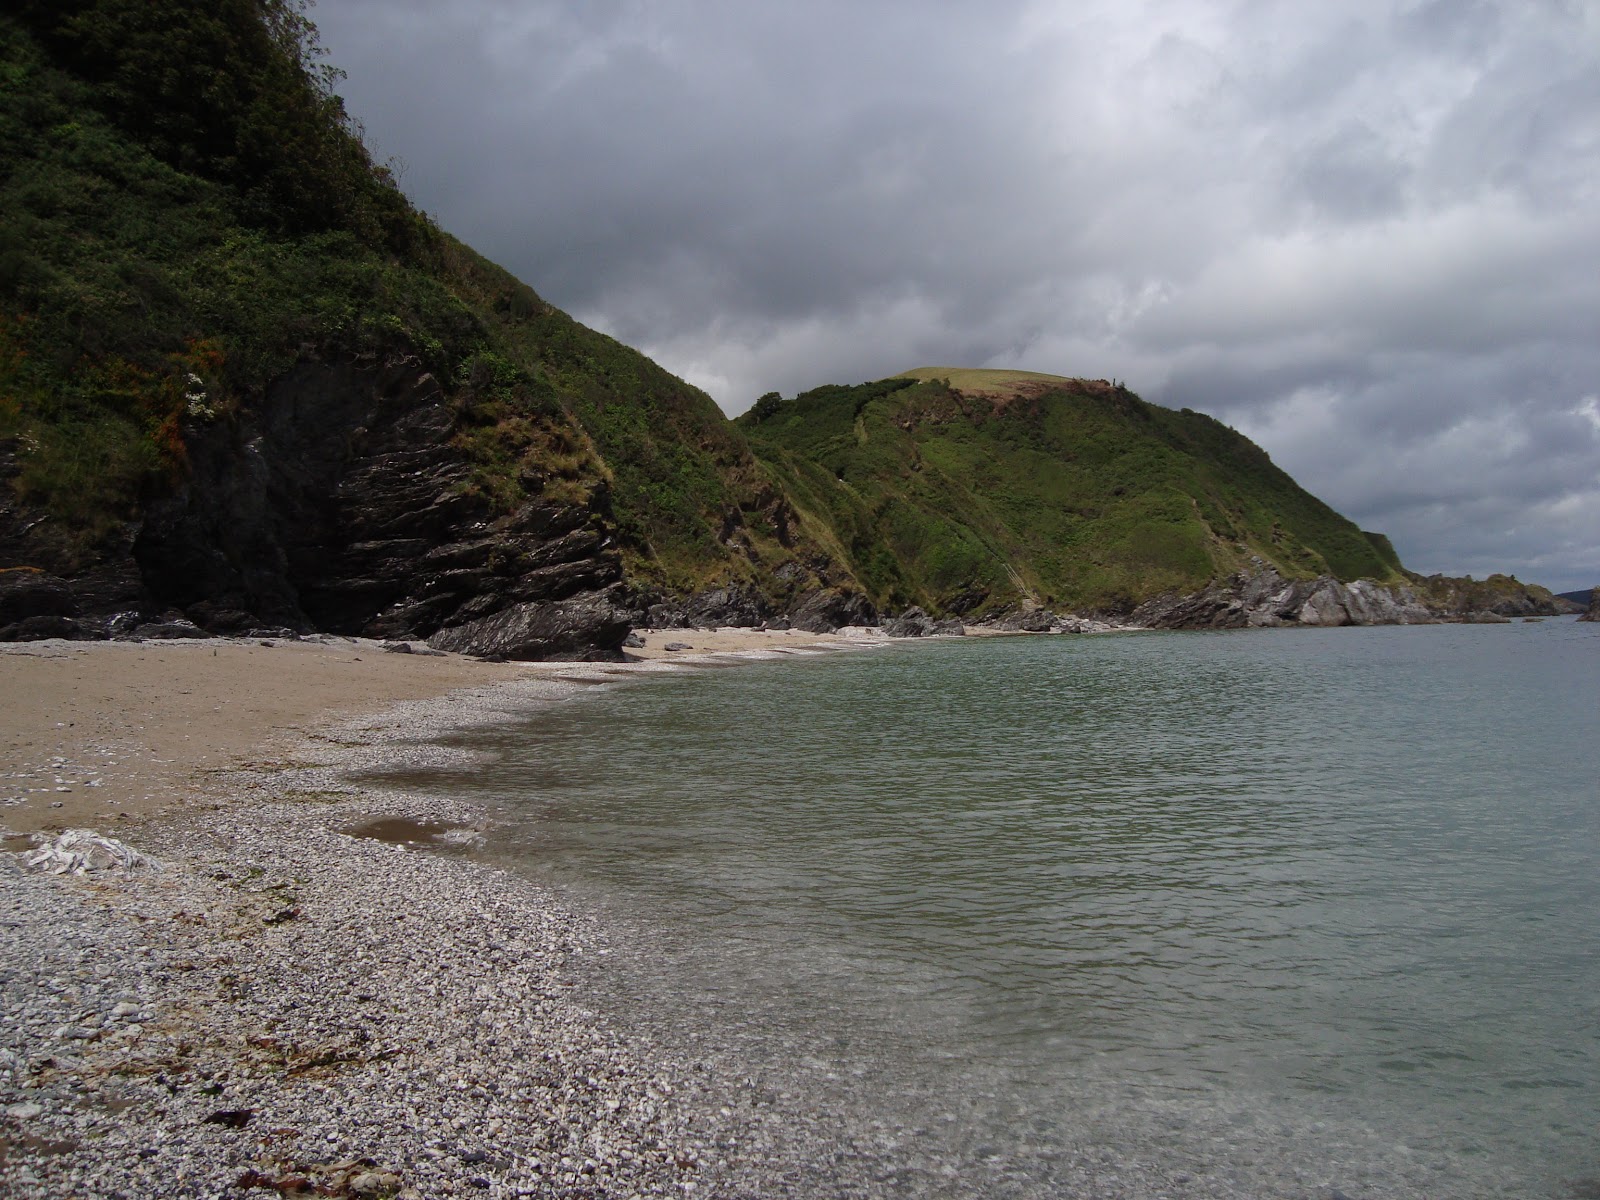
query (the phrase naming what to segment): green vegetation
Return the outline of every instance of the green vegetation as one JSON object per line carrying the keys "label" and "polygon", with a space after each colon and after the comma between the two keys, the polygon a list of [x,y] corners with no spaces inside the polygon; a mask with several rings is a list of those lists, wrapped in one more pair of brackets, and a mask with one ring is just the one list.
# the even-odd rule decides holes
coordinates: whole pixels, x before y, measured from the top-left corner
{"label": "green vegetation", "polygon": [[856,387],[823,387],[746,415],[740,422],[804,511],[832,528],[845,559],[876,600],[889,606],[992,607],[1027,599],[1056,608],[1123,610],[1162,590],[1191,591],[1258,558],[1293,578],[1323,574],[1400,581],[1400,566],[1385,538],[1364,533],[1301,489],[1248,440],[1206,415],[1154,407],[1114,384],[1019,372],[984,372],[929,368]]}
{"label": "green vegetation", "polygon": [[49,517],[55,549],[34,565],[65,573],[85,566],[153,500],[182,485],[195,432],[251,414],[275,380],[303,360],[412,359],[444,387],[470,488],[502,512],[531,500],[590,507],[616,533],[629,579],[642,589],[681,594],[725,584],[761,593],[775,609],[818,580],[861,584],[879,605],[974,611],[1028,599],[1059,608],[1126,608],[1160,590],[1193,590],[1258,558],[1288,574],[1401,579],[1393,549],[1304,493],[1247,440],[1204,415],[1152,407],[1115,384],[1029,373],[927,368],[863,385],[821,387],[788,401],[771,392],[734,423],[706,396],[617,341],[583,327],[416,212],[361,144],[300,3],[288,0],[26,0],[0,16],[0,466],[23,509]]}
{"label": "green vegetation", "polygon": [[53,570],[91,561],[101,540],[183,479],[186,436],[258,402],[271,381],[306,356],[413,355],[446,386],[458,421],[455,442],[474,465],[472,485],[503,509],[534,497],[613,510],[633,577],[672,589],[765,578],[764,568],[791,556],[756,515],[775,501],[770,480],[711,400],[625,346],[573,322],[515,279],[442,232],[406,202],[387,169],[371,160],[336,94],[302,5],[283,0],[29,0],[0,17],[0,204],[7,215],[0,239],[0,447],[15,451],[17,499],[52,516],[60,541]]}
{"label": "green vegetation", "polygon": [[1463,613],[1493,612],[1509,615],[1546,611],[1555,598],[1549,590],[1538,585],[1525,584],[1511,576],[1495,572],[1483,580],[1475,580],[1471,577],[1424,576],[1408,573],[1408,578],[1425,603],[1437,611]]}

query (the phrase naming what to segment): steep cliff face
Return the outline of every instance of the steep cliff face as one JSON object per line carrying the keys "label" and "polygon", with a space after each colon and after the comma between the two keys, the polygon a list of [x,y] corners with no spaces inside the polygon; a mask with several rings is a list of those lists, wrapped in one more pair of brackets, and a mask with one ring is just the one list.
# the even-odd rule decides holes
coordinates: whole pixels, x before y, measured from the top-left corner
{"label": "steep cliff face", "polygon": [[[414,639],[499,658],[614,655],[630,624],[839,626],[912,609],[895,628],[927,632],[955,617],[1056,629],[1050,608],[1176,625],[1328,624],[1547,611],[1537,588],[1406,577],[1385,538],[1362,531],[1302,490],[1249,441],[1202,414],[1159,408],[1106,381],[942,368],[760,404],[731,424],[708,397],[629,348],[581,325],[416,213],[362,146],[317,60],[310,26],[271,4],[28,0],[0,18],[0,381],[0,639],[297,628]],[[235,85],[213,102],[187,82],[197,61]]]}
{"label": "steep cliff face", "polygon": [[[544,497],[536,479],[526,480],[531,496],[506,509],[478,484],[479,465],[460,439],[463,413],[416,358],[403,356],[309,358],[279,378],[246,410],[187,430],[187,474],[174,493],[151,501],[119,534],[76,563],[52,562],[42,539],[0,541],[0,552],[56,567],[70,578],[39,571],[14,574],[12,608],[19,619],[49,615],[58,620],[12,631],[12,636],[98,636],[186,619],[202,630],[224,634],[283,627],[391,638],[423,638],[454,630],[453,648],[503,657],[612,656],[627,632],[620,559],[611,534],[597,463],[589,488],[566,489],[582,502]],[[479,621],[497,614],[553,605],[539,634],[527,633],[515,644],[473,636]],[[12,508],[0,522],[16,535],[26,515]],[[49,521],[35,513],[35,529]]]}
{"label": "steep cliff face", "polygon": [[[353,358],[303,362],[269,386],[260,402],[237,420],[201,428],[189,440],[190,475],[176,495],[150,505],[132,549],[155,603],[180,609],[203,626],[220,631],[270,623],[390,638],[424,638],[524,604],[547,604],[585,594],[614,594],[622,574],[599,487],[583,505],[530,498],[503,512],[474,482],[476,465],[457,439],[461,417],[433,376],[409,355],[384,360]],[[593,612],[596,654],[614,651],[627,631],[601,608]],[[552,651],[574,652],[570,631]]]}
{"label": "steep cliff face", "polygon": [[[740,434],[705,396],[629,348],[579,324],[416,213],[362,146],[317,61],[309,23],[276,21],[282,7],[241,0],[221,11],[193,0],[30,2],[0,15],[0,210],[0,522],[0,637],[96,636],[111,632],[278,627],[432,637],[495,655],[610,653],[631,619],[686,610],[704,621],[759,620],[850,580],[813,541]],[[197,61],[232,83],[217,100],[182,82]],[[249,162],[229,152],[248,142]]]}

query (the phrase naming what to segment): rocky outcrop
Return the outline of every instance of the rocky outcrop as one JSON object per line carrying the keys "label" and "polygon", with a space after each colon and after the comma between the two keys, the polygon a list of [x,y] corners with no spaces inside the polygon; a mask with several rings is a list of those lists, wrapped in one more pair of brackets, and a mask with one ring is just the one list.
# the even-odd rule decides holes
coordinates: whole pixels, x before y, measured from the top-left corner
{"label": "rocky outcrop", "polygon": [[830,633],[847,626],[869,626],[877,624],[878,616],[875,608],[863,593],[830,588],[820,588],[803,595],[790,610],[788,617],[790,628],[815,633]]}
{"label": "rocky outcrop", "polygon": [[14,568],[0,571],[0,641],[26,641],[50,638],[79,638],[87,635],[85,629],[76,619],[78,606],[68,583],[59,577],[36,569]]}
{"label": "rocky outcrop", "polygon": [[948,618],[940,620],[931,617],[921,608],[915,606],[906,610],[898,616],[882,621],[881,631],[889,637],[898,638],[937,636],[963,636],[966,630],[959,620]]}
{"label": "rocky outcrop", "polygon": [[1600,622],[1600,585],[1592,590],[1587,609],[1578,617],[1578,621],[1591,622]]}
{"label": "rocky outcrop", "polygon": [[1326,575],[1309,580],[1287,580],[1269,568],[1255,573],[1241,573],[1188,596],[1163,595],[1145,603],[1130,615],[1133,624],[1149,628],[1237,628],[1297,625],[1328,626],[1427,623],[1437,619],[1409,588],[1387,588],[1364,580],[1346,584]]}
{"label": "rocky outcrop", "polygon": [[[30,636],[43,617],[103,632],[116,605],[122,630],[156,637],[164,627],[237,634],[260,628],[327,631],[393,639],[424,638],[459,627],[467,651],[501,657],[578,656],[586,649],[612,654],[622,639],[610,591],[622,577],[601,494],[589,505],[531,499],[506,512],[474,485],[474,463],[454,440],[459,416],[441,387],[416,359],[402,355],[384,360],[343,355],[328,359],[307,357],[240,413],[187,430],[188,473],[177,493],[151,503],[121,542],[113,541],[89,568],[64,580],[32,580],[11,584],[12,636]],[[512,614],[496,626],[483,623],[501,612]]]}
{"label": "rocky outcrop", "polygon": [[1501,623],[1519,616],[1555,615],[1557,610],[1549,593],[1500,575],[1484,581],[1413,577],[1415,585],[1385,586],[1361,579],[1347,584],[1326,575],[1312,580],[1287,580],[1269,568],[1250,573],[1241,573],[1188,596],[1164,595],[1147,602],[1132,612],[1130,622],[1148,628],[1235,628],[1298,625],[1324,626],[1410,624],[1442,622]]}
{"label": "rocky outcrop", "polygon": [[1042,608],[1020,609],[1000,613],[983,622],[985,628],[1001,632],[1049,632],[1055,629],[1059,619],[1054,613]]}
{"label": "rocky outcrop", "polygon": [[522,603],[488,616],[438,631],[428,641],[433,648],[495,660],[561,660],[570,661],[621,660],[621,648],[630,631],[630,614],[604,594],[591,594],[552,603]]}
{"label": "rocky outcrop", "polygon": [[754,628],[765,624],[770,614],[766,603],[758,593],[733,586],[725,586],[705,590],[683,598],[662,600],[648,605],[641,623],[650,628],[687,628],[712,629],[725,627]]}
{"label": "rocky outcrop", "polygon": [[1411,576],[1420,600],[1440,619],[1471,621],[1488,614],[1505,618],[1559,615],[1562,610],[1557,598],[1544,588],[1525,584],[1508,575],[1494,574],[1480,581],[1469,577]]}

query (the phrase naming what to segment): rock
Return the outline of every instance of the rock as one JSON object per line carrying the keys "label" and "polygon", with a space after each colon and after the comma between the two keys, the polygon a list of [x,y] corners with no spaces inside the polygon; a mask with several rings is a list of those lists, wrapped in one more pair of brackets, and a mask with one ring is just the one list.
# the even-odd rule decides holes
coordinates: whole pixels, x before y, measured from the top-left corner
{"label": "rock", "polygon": [[646,645],[644,638],[634,631],[630,631],[622,644],[625,648],[637,649],[642,648]]}
{"label": "rock", "polygon": [[1317,626],[1427,623],[1437,619],[1410,588],[1387,588],[1364,580],[1345,584],[1329,576],[1291,582],[1269,568],[1252,573],[1243,573],[1216,582],[1197,594],[1160,596],[1133,610],[1131,623],[1150,628],[1227,628],[1268,627],[1299,624]]}
{"label": "rock", "polygon": [[858,592],[829,588],[818,588],[802,596],[790,610],[788,616],[789,627],[811,633],[832,633],[845,626],[874,624],[877,619],[876,610],[866,596]]}
{"label": "rock", "polygon": [[760,626],[768,615],[765,604],[758,595],[733,588],[715,588],[692,595],[683,604],[684,626],[705,629],[726,627],[749,628]]}
{"label": "rock", "polygon": [[544,660],[583,661],[620,659],[620,647],[629,631],[628,614],[613,603],[608,593],[595,593],[551,603],[523,603],[482,618],[436,632],[428,641],[433,648],[497,660],[539,661]]}
{"label": "rock", "polygon": [[1586,622],[1600,622],[1600,586],[1596,586],[1593,590],[1586,610],[1579,616],[1578,620]]}
{"label": "rock", "polygon": [[19,1120],[30,1120],[41,1115],[44,1110],[39,1104],[28,1102],[9,1104],[4,1110],[9,1117]]}
{"label": "rock", "polygon": [[936,632],[936,624],[921,607],[912,606],[896,617],[887,620],[882,623],[881,630],[886,635],[893,638],[924,637]]}
{"label": "rock", "polygon": [[378,1171],[366,1171],[353,1175],[349,1180],[347,1186],[350,1193],[356,1196],[375,1196],[391,1194],[400,1186],[401,1181],[399,1175]]}
{"label": "rock", "polygon": [[108,532],[88,560],[63,542],[52,521],[16,500],[10,482],[20,469],[20,443],[0,437],[0,563],[30,563],[45,569],[0,569],[0,637],[195,637],[198,632],[273,638],[316,629],[396,641],[415,641],[522,605],[555,603],[610,589],[622,576],[604,488],[596,485],[580,503],[542,499],[537,479],[527,486],[530,498],[510,509],[473,484],[476,464],[454,436],[466,415],[415,357],[320,353],[307,347],[301,360],[226,418],[185,427],[188,469],[175,493],[149,501],[136,521]]}
{"label": "rock", "polygon": [[79,621],[70,617],[55,615],[36,615],[0,628],[0,641],[36,641],[56,638],[70,640],[83,640],[98,637],[98,631],[87,628]]}
{"label": "rock", "polygon": [[664,650],[670,652],[688,651],[694,649],[691,645],[681,642],[674,641],[666,644]]}
{"label": "rock", "polygon": [[66,580],[26,566],[0,570],[0,626],[9,626],[37,617],[69,618],[78,615],[78,608]]}
{"label": "rock", "polygon": [[413,647],[408,642],[395,642],[394,641],[381,643],[381,649],[386,652],[400,654],[410,654],[414,653]]}
{"label": "rock", "polygon": [[137,627],[145,622],[145,616],[137,611],[125,611],[112,614],[104,618],[102,626],[104,634],[107,638],[118,640],[131,639]]}
{"label": "rock", "polygon": [[942,599],[939,606],[941,610],[952,614],[957,617],[964,616],[976,609],[989,597],[988,588],[973,586],[964,589]]}
{"label": "rock", "polygon": [[202,1119],[204,1123],[218,1125],[234,1129],[243,1129],[254,1116],[254,1109],[245,1109],[219,1110],[213,1112]]}
{"label": "rock", "polygon": [[987,627],[1003,631],[1040,633],[1052,631],[1058,619],[1050,610],[1039,608],[1030,610],[1012,612],[1003,614],[985,623]]}
{"label": "rock", "polygon": [[189,638],[205,638],[214,636],[186,619],[175,619],[158,622],[152,622],[139,625],[131,631],[130,638],[137,640],[155,640]]}
{"label": "rock", "polygon": [[160,863],[123,842],[86,829],[69,829],[24,855],[24,861],[30,866],[55,874],[72,874],[81,876],[97,870],[114,869],[123,871],[160,869]]}
{"label": "rock", "polygon": [[259,621],[254,615],[237,608],[223,607],[206,599],[189,606],[184,613],[187,619],[208,632],[221,635],[239,635],[259,625]]}

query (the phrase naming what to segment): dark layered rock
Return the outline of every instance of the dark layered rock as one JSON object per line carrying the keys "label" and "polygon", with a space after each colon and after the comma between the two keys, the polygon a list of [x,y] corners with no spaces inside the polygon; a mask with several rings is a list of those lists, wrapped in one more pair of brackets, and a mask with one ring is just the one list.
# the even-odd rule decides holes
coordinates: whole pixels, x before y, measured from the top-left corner
{"label": "dark layered rock", "polygon": [[921,607],[912,606],[897,616],[884,621],[881,626],[881,631],[889,637],[900,638],[921,637],[930,635],[935,632],[935,622]]}
{"label": "dark layered rock", "polygon": [[1578,620],[1586,622],[1600,622],[1600,585],[1592,590],[1586,610],[1579,616]]}
{"label": "dark layered rock", "polygon": [[643,622],[649,628],[688,628],[711,629],[724,627],[755,628],[765,625],[771,615],[768,605],[758,593],[731,586],[724,586],[705,590],[680,599],[672,599],[650,604],[646,610]]}
{"label": "dark layered rock", "polygon": [[54,575],[35,569],[15,568],[0,571],[0,641],[29,641],[59,638],[78,640],[104,636],[103,630],[94,622],[80,622],[77,618],[79,610],[76,599],[68,582]]}
{"label": "dark layered rock", "polygon": [[847,626],[875,625],[878,619],[876,611],[870,600],[862,593],[831,588],[818,588],[802,596],[789,611],[788,621],[791,628],[813,633],[830,633]]}
{"label": "dark layered rock", "polygon": [[1028,610],[1018,610],[999,614],[982,623],[985,628],[1005,632],[1024,632],[1035,633],[1050,632],[1056,628],[1061,619],[1048,610],[1040,608]]}
{"label": "dark layered rock", "polygon": [[28,617],[0,628],[0,641],[13,641],[20,642],[53,639],[78,640],[91,640],[105,637],[104,633],[91,624],[87,625],[73,618],[56,615],[38,615]]}
{"label": "dark layered rock", "polygon": [[0,627],[36,617],[72,617],[77,615],[78,607],[69,584],[59,577],[37,569],[15,568],[0,571]]}
{"label": "dark layered rock", "polygon": [[522,603],[485,617],[438,631],[428,641],[433,648],[495,660],[559,660],[568,661],[621,660],[621,648],[630,631],[630,614],[605,594],[591,594],[551,603]]}
{"label": "dark layered rock", "polygon": [[[274,384],[253,411],[231,426],[204,429],[190,443],[191,476],[181,494],[151,507],[135,549],[153,598],[177,605],[205,629],[230,633],[266,624],[396,639],[425,638],[447,628],[473,625],[513,608],[526,626],[532,609],[612,587],[621,571],[600,513],[586,507],[531,501],[506,514],[471,487],[472,465],[452,443],[456,417],[441,388],[416,360],[402,357],[384,362],[349,359],[303,362]],[[574,617],[558,610],[550,615],[549,630],[492,653],[505,657],[528,657],[528,648],[543,642],[569,653]]]}
{"label": "dark layered rock", "polygon": [[883,621],[881,627],[883,633],[890,637],[899,638],[937,636],[963,636],[966,630],[959,620],[953,618],[935,619],[919,607],[913,606],[896,617]]}
{"label": "dark layered rock", "polygon": [[[602,493],[588,505],[530,500],[510,511],[498,508],[473,483],[475,465],[455,442],[458,414],[435,379],[413,357],[361,358],[303,359],[239,414],[186,430],[189,472],[177,493],[151,503],[138,520],[65,578],[18,579],[0,599],[19,615],[0,624],[18,627],[11,636],[34,636],[44,625],[19,626],[24,617],[74,621],[92,633],[146,637],[317,630],[393,639],[426,638],[446,628],[472,627],[468,642],[500,657],[527,657],[540,645],[563,657],[581,654],[584,629],[600,638],[593,647],[609,655],[620,640],[609,594],[622,575]],[[49,523],[20,510],[7,487],[0,516],[0,562],[64,560],[38,531]],[[513,613],[492,637],[483,622],[503,612]],[[558,605],[543,619],[535,610]]]}

